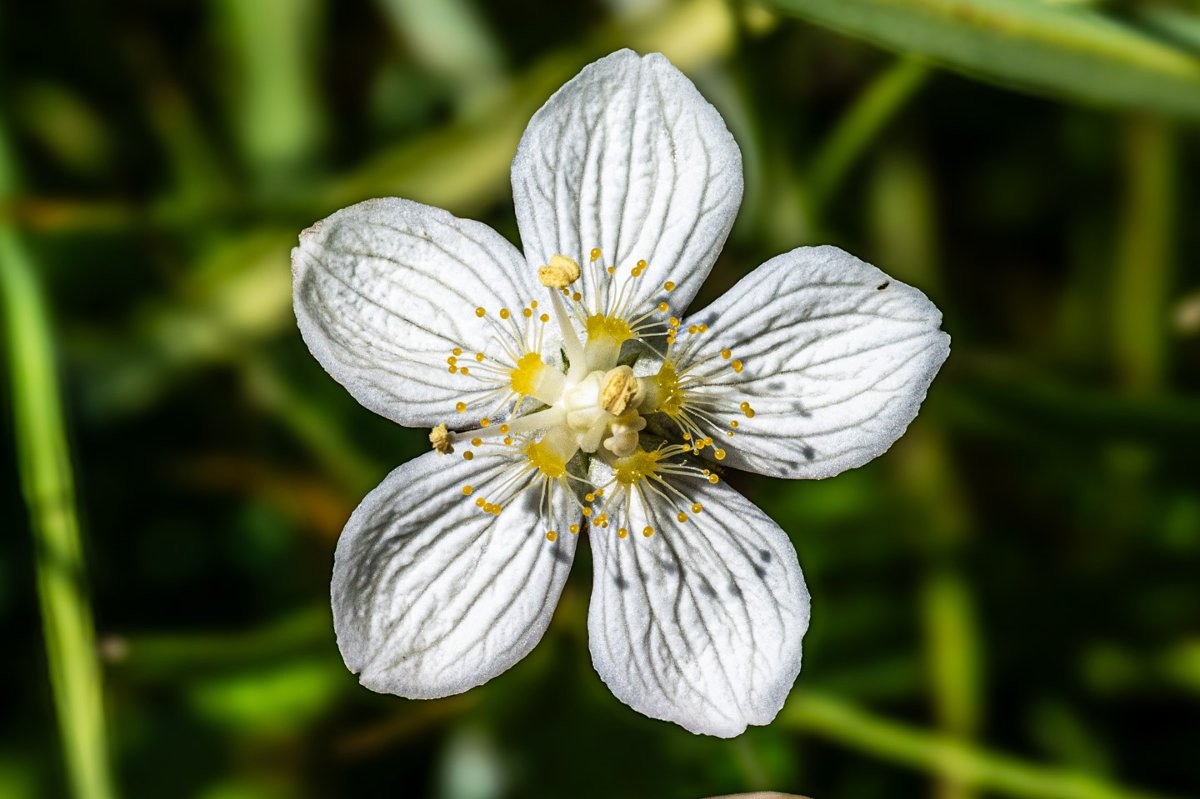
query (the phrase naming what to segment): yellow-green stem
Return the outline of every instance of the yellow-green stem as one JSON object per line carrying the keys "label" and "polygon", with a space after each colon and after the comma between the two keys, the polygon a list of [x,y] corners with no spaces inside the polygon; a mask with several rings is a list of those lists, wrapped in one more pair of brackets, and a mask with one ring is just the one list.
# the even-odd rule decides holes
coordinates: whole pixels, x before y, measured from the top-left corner
{"label": "yellow-green stem", "polygon": [[1033,799],[1166,799],[1160,795],[1127,788],[1075,770],[1033,765],[941,735],[931,734],[880,718],[832,697],[797,692],[780,713],[777,723],[856,749],[876,758],[907,766],[969,786],[1003,795]]}
{"label": "yellow-green stem", "polygon": [[[36,574],[49,672],[56,707],[68,781],[78,799],[106,799],[113,796],[102,703],[101,676],[94,641],[92,614],[84,579],[85,567],[76,508],[70,456],[64,429],[50,323],[30,256],[12,226],[0,219],[0,294],[3,300],[18,469],[34,542]],[[0,197],[7,193],[8,186],[0,186]],[[0,175],[5,175],[8,164],[2,164]]]}

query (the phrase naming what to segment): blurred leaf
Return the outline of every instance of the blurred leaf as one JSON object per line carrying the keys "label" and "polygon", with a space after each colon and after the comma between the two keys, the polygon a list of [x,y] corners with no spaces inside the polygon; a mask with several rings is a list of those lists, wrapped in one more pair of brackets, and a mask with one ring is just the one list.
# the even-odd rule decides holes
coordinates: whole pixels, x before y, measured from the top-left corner
{"label": "blurred leaf", "polygon": [[1111,105],[1147,108],[1200,120],[1200,57],[1091,8],[1052,5],[1028,0],[769,0],[778,9],[853,36],[861,37],[898,52],[925,55],[951,68],[989,80],[1042,93]]}
{"label": "blurred leaf", "polygon": [[190,687],[190,698],[198,713],[211,720],[228,726],[235,731],[277,733],[295,732],[327,709],[338,694],[348,683],[347,675],[340,665],[324,658],[283,663],[275,667],[228,675],[200,682]]}
{"label": "blurred leaf", "polygon": [[101,643],[101,651],[105,658],[121,675],[138,679],[177,682],[203,676],[235,674],[258,669],[269,663],[324,653],[330,663],[335,662],[332,625],[328,604],[323,603],[272,623],[240,632],[200,633],[175,633],[108,637]]}

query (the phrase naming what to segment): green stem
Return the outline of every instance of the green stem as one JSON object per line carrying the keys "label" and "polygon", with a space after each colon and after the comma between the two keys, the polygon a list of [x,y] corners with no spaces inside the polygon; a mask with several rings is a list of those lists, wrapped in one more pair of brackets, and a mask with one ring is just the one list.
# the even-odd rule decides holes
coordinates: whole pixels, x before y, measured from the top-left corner
{"label": "green stem", "polygon": [[[12,226],[0,220],[0,288],[5,316],[18,468],[34,541],[36,574],[50,678],[55,701],[68,778],[74,795],[82,799],[106,799],[113,796],[102,704],[101,676],[95,646],[91,607],[84,583],[85,568],[75,503],[70,454],[65,435],[50,323],[31,259]],[[8,177],[10,165],[0,145],[0,178]],[[0,185],[0,198],[8,193],[11,185]]]}
{"label": "green stem", "polygon": [[1121,380],[1129,391],[1143,394],[1152,393],[1161,386],[1166,366],[1166,348],[1168,329],[1167,297],[1170,289],[1172,256],[1174,176],[1178,168],[1173,130],[1164,120],[1152,116],[1132,119],[1127,128],[1126,145],[1127,189],[1120,227],[1113,291],[1114,353]]}
{"label": "green stem", "polygon": [[778,720],[782,724],[862,751],[874,757],[952,779],[961,784],[1006,795],[1034,799],[1166,799],[1161,796],[1119,786],[1078,771],[1028,764],[1017,759],[985,750],[946,736],[932,734],[879,718],[834,698],[799,692],[785,707]]}
{"label": "green stem", "polygon": [[869,145],[893,117],[924,83],[931,70],[924,64],[912,58],[902,58],[877,77],[856,100],[847,113],[843,116],[814,157],[807,186],[809,200],[814,211],[818,212],[835,192],[850,169]]}

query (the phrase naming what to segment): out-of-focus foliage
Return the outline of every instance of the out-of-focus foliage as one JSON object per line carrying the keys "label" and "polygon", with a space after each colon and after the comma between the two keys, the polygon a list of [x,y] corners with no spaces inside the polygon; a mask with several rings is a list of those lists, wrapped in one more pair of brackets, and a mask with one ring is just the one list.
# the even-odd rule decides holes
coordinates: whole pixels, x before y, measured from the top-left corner
{"label": "out-of-focus foliage", "polygon": [[[10,533],[0,540],[0,613],[7,640],[0,736],[0,796],[102,795],[106,757],[117,796],[280,797],[394,794],[441,797],[694,797],[771,790],[817,797],[1092,797],[1197,795],[1200,740],[1200,184],[1200,9],[1195,2],[1052,0],[677,0],[556,3],[545,0],[173,0],[49,0],[0,6],[0,259],[5,325],[5,504]],[[392,193],[481,219],[516,239],[506,171],[525,122],[552,91],[589,61],[621,46],[665,52],[721,110],[745,154],[748,193],[730,243],[699,302],[716,295],[767,257],[797,245],[832,241],[926,291],[944,311],[954,350],[911,431],[876,463],[827,481],[797,484],[730,476],[793,536],[815,600],[804,670],[780,718],[731,742],[699,737],[637,715],[609,696],[587,661],[586,618],[591,562],[584,546],[548,636],[526,661],[482,688],[442,701],[414,702],[367,693],[340,664],[329,621],[328,582],[335,536],[363,492],[427,442],[361,409],[308,356],[290,318],[288,252],[299,230],[340,206]],[[86,710],[103,679],[103,728]]]}

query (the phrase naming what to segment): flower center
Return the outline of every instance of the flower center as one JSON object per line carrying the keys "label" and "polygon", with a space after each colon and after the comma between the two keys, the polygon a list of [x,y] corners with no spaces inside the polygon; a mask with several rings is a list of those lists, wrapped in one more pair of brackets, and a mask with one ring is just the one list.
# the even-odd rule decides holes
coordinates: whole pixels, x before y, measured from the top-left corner
{"label": "flower center", "polygon": [[[591,250],[586,282],[580,280],[585,271],[571,258],[557,254],[537,272],[549,295],[549,309],[534,301],[519,310],[475,308],[475,315],[491,324],[495,334],[483,352],[456,346],[447,361],[450,372],[490,386],[483,398],[504,421],[497,425],[482,417],[477,429],[454,433],[443,423],[432,432],[430,442],[439,453],[453,453],[455,443],[470,443],[460,456],[469,460],[478,454],[498,456],[498,476],[487,484],[462,486],[462,493],[484,512],[498,514],[518,495],[538,487],[543,516],[551,521],[545,537],[555,541],[558,528],[578,533],[581,525],[553,517],[563,505],[553,500],[564,493],[574,501],[569,504],[597,530],[616,525],[618,538],[627,538],[635,515],[647,521],[639,526],[646,537],[670,523],[683,524],[702,509],[684,493],[689,480],[719,481],[718,475],[691,462],[688,457],[712,446],[712,457],[721,461],[726,453],[712,443],[729,400],[710,391],[715,370],[741,372],[742,366],[727,349],[705,360],[694,357],[708,328],[702,324],[682,328],[665,299],[676,285],[665,281],[659,298],[637,301],[636,285],[650,266],[642,260],[626,272],[602,263],[600,250]],[[639,375],[625,362],[650,349],[654,340],[668,344],[657,373]],[[665,429],[677,429],[682,443],[644,441],[648,416],[664,417]],[[589,459],[602,461],[613,471],[606,485],[594,486],[586,477]],[[547,330],[558,329],[558,346],[545,347]],[[574,287],[577,282],[587,283],[588,297]],[[739,422],[730,420],[726,435],[732,436]],[[459,414],[469,411],[465,401],[454,406]],[[752,418],[753,410],[743,401],[742,412]],[[642,349],[626,349],[634,341]],[[676,347],[679,335],[688,338]]]}

